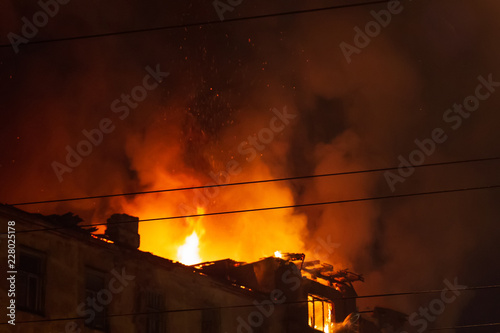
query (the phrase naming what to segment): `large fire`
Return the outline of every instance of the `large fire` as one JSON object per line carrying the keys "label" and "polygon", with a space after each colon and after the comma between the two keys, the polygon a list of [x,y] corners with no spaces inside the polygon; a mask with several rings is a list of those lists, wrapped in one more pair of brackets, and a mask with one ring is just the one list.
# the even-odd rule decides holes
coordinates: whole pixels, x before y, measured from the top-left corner
{"label": "large fire", "polygon": [[[141,250],[187,264],[195,264],[201,262],[229,258],[240,261],[251,262],[271,255],[278,249],[288,252],[304,252],[303,240],[306,235],[306,216],[297,214],[291,209],[281,209],[235,214],[181,218],[142,222],[138,225],[141,238]],[[142,195],[132,199],[121,199],[117,204],[123,212],[144,219],[152,219],[160,217],[185,216],[216,212],[266,207],[294,205],[293,195],[286,183],[267,183],[248,186],[236,186],[190,191],[180,191]],[[169,188],[204,185],[207,181],[203,176],[193,175],[187,170],[174,175],[163,166],[169,164],[166,156],[159,156],[157,165],[147,165],[147,170],[139,171],[147,180],[149,189]],[[240,177],[232,177],[231,182],[273,178],[267,166],[259,161],[246,165]]]}
{"label": "large fire", "polygon": [[[120,211],[147,220],[165,216],[165,220],[143,222],[138,225],[141,238],[141,250],[186,264],[230,258],[239,261],[252,262],[271,255],[277,250],[285,252],[305,252],[304,241],[308,237],[307,220],[305,214],[300,214],[291,208],[206,216],[199,218],[193,216],[202,212],[209,213],[243,210],[258,208],[295,205],[295,199],[290,182],[268,182],[240,186],[210,187],[193,190],[162,192],[126,198],[116,198],[110,207],[111,212]],[[241,128],[231,126],[224,136],[231,139],[221,141],[214,145],[208,145],[204,138],[191,135],[193,131],[181,132],[182,124],[154,122],[144,134],[128,137],[127,151],[131,159],[130,168],[136,171],[137,180],[143,190],[170,189],[277,178],[281,171],[264,159],[264,155],[279,154],[284,160],[287,149],[286,137],[276,136],[272,142],[263,148],[261,154],[250,157],[237,152],[241,142],[232,138],[246,139],[253,131],[258,131],[269,124],[269,117],[275,117],[273,112],[251,123],[244,123],[245,136],[241,134]],[[173,142],[194,142],[197,153],[187,154],[184,146],[171,144]]]}

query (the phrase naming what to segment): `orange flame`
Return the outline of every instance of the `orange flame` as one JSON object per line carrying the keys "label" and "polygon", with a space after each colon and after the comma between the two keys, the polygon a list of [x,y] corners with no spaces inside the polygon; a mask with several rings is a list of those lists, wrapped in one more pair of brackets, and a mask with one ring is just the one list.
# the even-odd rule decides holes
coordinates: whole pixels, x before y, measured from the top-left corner
{"label": "orange flame", "polygon": [[[199,263],[203,261],[200,255],[200,251],[199,247],[200,241],[200,236],[204,234],[204,230],[201,224],[202,217],[196,217],[192,218],[187,218],[188,223],[194,228],[193,232],[185,238],[185,243],[178,248],[177,253],[177,260],[182,263],[186,265],[193,265]],[[197,214],[204,214],[204,209],[197,207]],[[197,235],[199,231],[200,235]]]}
{"label": "orange flame", "polygon": [[[188,218],[172,218],[172,217],[193,215],[198,207],[202,207],[210,213],[266,207],[287,206],[295,204],[293,194],[287,183],[278,182],[245,186],[238,186],[158,193],[149,194],[132,198],[116,198],[110,208],[112,212],[120,211],[138,217],[142,220],[155,219],[154,221],[146,221],[139,224],[139,231],[141,238],[140,250],[147,251],[159,256],[187,264],[230,258],[239,261],[251,262],[274,253],[278,248],[284,252],[305,252],[303,240],[307,237],[306,216],[295,212],[291,209],[284,209]],[[145,189],[156,189],[175,188],[213,184],[217,174],[211,178],[210,173],[198,174],[194,170],[178,164],[180,154],[175,147],[161,144],[161,140],[153,140],[158,133],[150,131],[151,140],[142,145],[135,143],[130,148],[134,153],[133,167],[138,171],[139,180]],[[227,172],[217,180],[221,183],[225,183],[274,178],[269,166],[259,159],[249,162],[239,157],[241,172],[229,175],[225,168],[226,163],[212,165],[212,169]],[[145,163],[151,155],[155,156],[155,163]],[[142,147],[153,147],[143,151]],[[167,217],[163,221],[158,217]],[[198,213],[205,211],[198,209]]]}
{"label": "orange flame", "polygon": [[191,235],[186,238],[184,245],[180,246],[177,253],[177,257],[178,261],[186,265],[191,265],[202,262],[199,252],[199,238],[195,230]]}

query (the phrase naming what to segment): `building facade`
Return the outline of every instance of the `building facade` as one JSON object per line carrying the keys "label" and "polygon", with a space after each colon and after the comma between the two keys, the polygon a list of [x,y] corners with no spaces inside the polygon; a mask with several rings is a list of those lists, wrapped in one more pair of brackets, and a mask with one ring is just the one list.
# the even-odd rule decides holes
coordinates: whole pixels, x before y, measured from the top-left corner
{"label": "building facade", "polygon": [[[332,332],[337,327],[358,331],[362,320],[356,313],[356,295],[351,283],[357,277],[348,272],[334,272],[328,266],[304,261],[303,254],[287,254],[282,258],[269,257],[253,263],[241,263],[229,259],[188,266],[139,250],[138,218],[117,214],[109,218],[106,234],[97,236],[77,225],[81,220],[70,214],[59,216],[45,216],[29,213],[10,206],[0,205],[0,225],[5,226],[12,225],[14,232],[4,229],[1,241],[2,252],[0,261],[8,264],[8,248],[15,248],[15,260],[13,268],[7,270],[6,283],[1,284],[2,308],[8,310],[0,325],[9,332],[30,333],[40,332],[61,333],[115,333],[187,333],[202,332],[215,333],[236,332],[240,333],[263,332]],[[8,308],[13,299],[15,303],[14,317]]]}

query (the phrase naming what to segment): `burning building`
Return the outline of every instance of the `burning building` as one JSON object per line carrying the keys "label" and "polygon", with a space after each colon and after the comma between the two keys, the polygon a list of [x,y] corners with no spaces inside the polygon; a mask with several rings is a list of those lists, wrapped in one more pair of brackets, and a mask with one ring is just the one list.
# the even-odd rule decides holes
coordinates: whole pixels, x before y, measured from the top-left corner
{"label": "burning building", "polygon": [[[51,202],[21,207],[31,212],[46,214],[75,212],[89,224],[100,224],[117,211],[147,219],[196,214],[201,207],[208,213],[278,207],[294,208],[176,220],[139,223],[140,250],[189,265],[229,258],[252,264],[276,251],[306,253],[301,275],[308,269],[329,270],[320,264],[308,265],[307,261],[318,259],[365,274],[366,283],[354,284],[360,295],[441,288],[444,277],[472,286],[497,285],[499,281],[497,263],[500,250],[497,229],[500,212],[497,206],[500,193],[493,188],[425,196],[406,195],[500,184],[498,159],[469,164],[457,162],[500,156],[498,123],[500,100],[499,1],[367,1],[148,1],[67,1],[59,0],[23,1],[8,0],[3,2],[2,46],[0,62],[1,108],[0,201],[19,207],[19,203],[47,201]],[[85,265],[109,275],[111,267],[122,268],[113,256],[148,265],[149,259],[138,258],[136,230],[108,230],[108,238],[94,238],[76,229],[19,234],[18,244],[48,254],[45,267],[35,261],[35,277],[40,267],[46,268],[47,296],[43,302],[48,317],[77,316],[75,300],[84,301]],[[461,297],[431,324],[435,328],[498,322],[500,290]],[[360,312],[381,305],[411,314],[434,297],[420,294],[404,297],[356,298]],[[307,175],[315,178],[237,186],[199,188],[194,191],[157,192],[146,195],[114,196],[118,194],[288,178]],[[238,3],[221,23],[212,3]],[[110,309],[132,291],[135,280],[109,303]],[[29,217],[29,221],[56,226],[63,221]],[[44,24],[24,42],[34,21]],[[19,49],[10,46],[9,36],[18,35]],[[62,201],[57,199],[102,197],[97,200]],[[176,270],[206,272],[171,263]],[[397,167],[398,171],[351,173]],[[322,247],[330,241],[343,244],[339,248]],[[340,200],[343,204],[315,205]],[[333,177],[315,177],[335,173],[345,174]],[[70,215],[65,223],[78,223]],[[39,331],[50,330],[39,323]],[[219,285],[228,285],[226,277]]]}
{"label": "burning building", "polygon": [[331,266],[315,261],[307,262],[303,254],[281,253],[250,263],[239,262],[229,259],[201,263],[189,266],[139,250],[138,219],[124,214],[116,214],[108,218],[106,232],[100,235],[93,234],[94,228],[84,228],[77,225],[82,220],[71,214],[46,216],[29,213],[3,204],[0,208],[0,219],[3,224],[14,220],[16,240],[15,267],[12,271],[15,283],[10,286],[1,285],[2,295],[15,291],[15,325],[1,322],[13,332],[62,332],[66,333],[87,332],[131,332],[155,333],[178,332],[331,332],[342,329],[355,332],[381,332],[373,322],[363,318],[357,312],[355,291],[351,282],[362,280],[361,276],[345,270],[337,271]]}

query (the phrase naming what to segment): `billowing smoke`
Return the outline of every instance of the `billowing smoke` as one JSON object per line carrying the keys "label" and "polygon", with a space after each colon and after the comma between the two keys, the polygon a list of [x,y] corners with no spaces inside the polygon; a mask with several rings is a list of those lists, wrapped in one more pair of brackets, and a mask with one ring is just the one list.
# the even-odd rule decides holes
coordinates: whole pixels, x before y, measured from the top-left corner
{"label": "billowing smoke", "polygon": [[[1,49],[2,124],[1,197],[5,203],[203,185],[396,166],[412,156],[423,156],[422,164],[499,155],[497,121],[498,93],[483,87],[481,91],[491,93],[474,112],[455,113],[443,118],[449,108],[476,93],[476,87],[489,77],[500,81],[497,2],[420,1],[404,3],[380,31],[356,45],[357,26],[362,31],[387,4],[251,21],[217,24],[123,36],[34,45],[21,45],[18,55],[8,48]],[[204,260],[222,259],[253,260],[277,251],[302,252],[365,275],[366,283],[355,285],[360,294],[445,288],[444,279],[472,286],[498,282],[494,255],[499,249],[495,237],[497,192],[491,190],[360,202],[209,217],[141,223],[142,248],[171,258],[193,229],[198,231]],[[350,199],[497,184],[496,162],[405,169],[404,177],[395,170],[392,176],[382,172],[263,184],[19,207],[44,213],[73,211],[90,223],[101,223],[112,213],[121,211],[146,218],[235,210]],[[210,3],[178,5],[106,4],[69,2],[33,39],[96,33],[219,18]],[[471,321],[489,321],[495,314],[494,298],[482,292],[464,293],[438,317],[438,325],[453,325],[461,315]],[[360,308],[382,304],[408,313],[428,304],[434,295],[359,300]],[[22,30],[21,16],[31,17],[39,8],[6,2],[19,19],[0,20],[2,36]],[[274,4],[242,4],[224,15],[232,17],[294,9],[286,2]],[[358,49],[346,57],[340,46],[343,41]],[[78,152],[78,147],[88,155],[67,157],[71,150]],[[90,137],[95,141],[90,147],[80,143]],[[153,72],[170,73],[155,80]],[[332,4],[317,1],[310,7]],[[127,99],[135,93],[141,101]]]}

